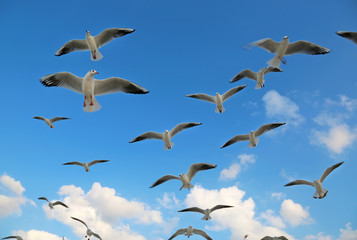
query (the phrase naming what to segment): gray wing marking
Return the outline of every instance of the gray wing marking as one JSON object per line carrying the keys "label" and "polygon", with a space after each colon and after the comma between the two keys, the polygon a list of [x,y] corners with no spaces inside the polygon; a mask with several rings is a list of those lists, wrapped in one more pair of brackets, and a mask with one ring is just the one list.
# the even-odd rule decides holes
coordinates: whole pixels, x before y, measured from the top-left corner
{"label": "gray wing marking", "polygon": [[329,174],[335,169],[344,163],[345,162],[341,162],[339,163],[338,163],[326,169],[322,175],[320,179],[321,184]]}
{"label": "gray wing marking", "polygon": [[112,77],[102,80],[95,80],[95,86],[94,93],[96,96],[101,95],[114,93],[118,92],[122,92],[134,94],[145,94],[149,92],[149,91],[137,84],[129,81],[125,79],[117,77]]}
{"label": "gray wing marking", "polygon": [[299,53],[305,54],[314,55],[326,54],[330,52],[330,51],[331,50],[326,48],[310,42],[301,40],[302,41],[299,41],[289,44],[287,49],[284,55],[289,55]]}
{"label": "gray wing marking", "polygon": [[62,46],[55,54],[55,56],[59,56],[70,53],[70,52],[75,51],[82,51],[89,50],[89,48],[87,44],[86,40],[71,40]]}
{"label": "gray wing marking", "polygon": [[214,103],[215,103],[215,96],[211,96],[206,94],[204,94],[198,93],[200,94],[195,94],[185,95],[188,97],[194,98],[209,102]]}
{"label": "gray wing marking", "polygon": [[41,78],[40,80],[43,85],[47,87],[64,87],[78,93],[82,93],[82,83],[83,79],[72,74],[68,72],[59,72],[61,73],[56,73],[47,75]]}
{"label": "gray wing marking", "polygon": [[232,83],[238,81],[244,78],[247,78],[257,81],[257,73],[250,70],[250,69],[246,69],[240,72],[229,81]]}
{"label": "gray wing marking", "polygon": [[254,132],[254,133],[256,137],[260,136],[265,133],[280,126],[286,124],[284,123],[271,123],[273,124],[268,124],[262,125],[259,129]]}
{"label": "gray wing marking", "polygon": [[135,31],[134,29],[126,28],[109,28],[111,29],[106,29],[96,36],[95,35],[94,39],[98,48],[103,46],[111,41],[116,38],[118,38],[127,34],[131,33]]}
{"label": "gray wing marking", "polygon": [[200,125],[203,123],[192,122],[188,122],[190,123],[183,123],[176,125],[173,129],[169,131],[171,137],[175,136],[178,133],[185,129]]}
{"label": "gray wing marking", "polygon": [[244,85],[235,87],[229,90],[225,93],[222,96],[222,100],[223,102],[227,100],[235,94],[244,89],[247,85],[247,84]]}

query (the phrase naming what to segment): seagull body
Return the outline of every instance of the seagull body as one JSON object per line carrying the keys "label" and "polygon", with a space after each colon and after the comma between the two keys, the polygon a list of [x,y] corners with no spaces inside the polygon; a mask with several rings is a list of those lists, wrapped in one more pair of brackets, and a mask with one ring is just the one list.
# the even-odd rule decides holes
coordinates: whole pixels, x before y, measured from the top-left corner
{"label": "seagull body", "polygon": [[102,240],[100,236],[96,233],[95,233],[90,229],[88,228],[87,224],[83,221],[77,218],[73,217],[70,217],[73,219],[80,222],[85,225],[87,229],[85,238],[88,237],[88,240],[89,240],[92,235],[97,238],[101,240]]}
{"label": "seagull body", "polygon": [[49,128],[54,128],[54,127],[52,123],[56,122],[56,121],[69,119],[71,118],[61,117],[57,117],[50,119],[45,118],[40,116],[36,116],[32,118],[40,120],[42,120],[49,126],[51,127]]}
{"label": "seagull body", "polygon": [[323,190],[322,183],[329,174],[335,169],[344,163],[345,162],[340,162],[326,169],[320,178],[321,179],[315,179],[314,182],[312,182],[304,180],[296,180],[285,185],[284,186],[300,185],[301,184],[313,186],[316,190],[315,194],[314,194],[313,198],[317,199],[317,198],[321,199],[325,197],[327,194],[328,190],[324,189]]}
{"label": "seagull body", "polygon": [[90,50],[91,54],[91,60],[97,61],[103,58],[102,54],[97,50],[115,38],[117,38],[136,31],[134,29],[126,28],[111,28],[105,30],[97,36],[93,37],[89,31],[86,31],[86,39],[82,40],[72,40],[68,42],[64,45],[56,52],[55,56],[60,56],[69,53],[73,51],[79,51]]}
{"label": "seagull body", "polygon": [[266,132],[278,127],[279,127],[285,124],[286,123],[272,123],[270,124],[266,124],[261,126],[258,130],[254,131],[253,130],[248,133],[250,134],[241,135],[237,135],[225,143],[221,148],[225,148],[226,147],[237,142],[250,140],[249,141],[248,147],[256,147],[259,141],[258,137],[265,133]]}
{"label": "seagull body", "polygon": [[200,125],[203,123],[192,122],[188,122],[190,123],[182,123],[177,125],[171,130],[170,131],[166,130],[162,133],[152,132],[147,132],[138,136],[130,141],[128,143],[132,143],[148,139],[154,139],[163,140],[164,142],[164,150],[167,150],[172,148],[174,144],[171,140],[172,137],[183,130],[189,128]]}
{"label": "seagull body", "polygon": [[194,234],[197,234],[202,236],[208,240],[212,240],[212,238],[207,235],[204,231],[197,229],[196,229],[191,226],[189,226],[189,227],[177,230],[169,239],[170,240],[176,237],[176,236],[184,234],[184,235],[189,237]]}
{"label": "seagull body", "polygon": [[100,163],[108,162],[110,160],[95,160],[93,161],[92,161],[88,163],[84,162],[85,163],[77,162],[78,161],[64,163],[61,165],[76,165],[84,167],[85,171],[88,172],[89,172],[89,167],[95,164]]}
{"label": "seagull body", "polygon": [[216,206],[210,209],[203,209],[196,207],[189,208],[177,211],[180,212],[185,212],[189,211],[194,212],[198,212],[204,214],[204,218],[203,216],[202,220],[207,220],[211,219],[210,213],[211,213],[216,210],[224,208],[230,208],[234,206],[222,205],[216,205]]}
{"label": "seagull body", "polygon": [[282,72],[282,70],[281,69],[277,67],[273,67],[269,66],[270,67],[265,67],[261,69],[257,72],[254,72],[249,69],[246,69],[237,74],[230,82],[232,83],[240,80],[244,78],[248,78],[256,81],[257,82],[257,86],[256,84],[255,89],[259,89],[265,86],[265,84],[264,75],[270,72]]}
{"label": "seagull body", "polygon": [[100,80],[94,79],[94,75],[99,74],[94,70],[90,70],[84,77],[83,79],[72,74],[68,72],[63,72],[52,74],[47,75],[41,78],[40,80],[43,85],[47,87],[64,87],[71,90],[84,95],[84,111],[89,112],[93,112],[99,110],[101,107],[97,100],[96,101],[95,96],[108,94],[118,92],[122,92],[134,94],[145,94],[149,92],[142,87],[134,83],[124,79],[117,77],[111,77],[106,79]]}
{"label": "seagull body", "polygon": [[1,239],[7,239],[16,238],[18,240],[22,240],[24,239],[20,236],[7,236],[9,237],[5,237]]}
{"label": "seagull body", "polygon": [[48,202],[48,205],[52,211],[53,208],[54,210],[54,206],[59,205],[63,206],[64,207],[68,208],[68,206],[62,202],[60,201],[53,202],[53,203],[49,201],[46,197],[41,197],[37,198],[40,200],[44,200]]}
{"label": "seagull body", "polygon": [[216,104],[216,107],[215,112],[220,113],[224,112],[225,110],[224,106],[223,108],[223,103],[235,94],[240,91],[246,87],[246,85],[242,85],[231,89],[222,95],[220,95],[217,91],[216,96],[212,96],[205,94],[195,94],[185,95],[188,97],[194,98],[202,100]]}
{"label": "seagull body", "polygon": [[180,190],[184,188],[189,189],[193,187],[191,183],[192,178],[196,175],[197,172],[214,168],[218,165],[206,163],[194,163],[196,164],[192,164],[186,174],[182,174],[182,172],[179,176],[171,175],[166,175],[162,177],[155,182],[149,187],[152,188],[165,182],[169,180],[176,179],[181,181],[182,183]]}
{"label": "seagull body", "polygon": [[326,54],[330,52],[330,49],[320,46],[310,42],[301,40],[293,43],[289,43],[289,39],[286,35],[280,43],[273,40],[269,38],[264,39],[251,43],[251,45],[260,47],[272,53],[276,53],[274,57],[269,61],[268,60],[268,65],[275,67],[279,67],[280,63],[284,56],[300,53],[314,55]]}
{"label": "seagull body", "polygon": [[357,32],[343,31],[338,31],[335,33],[345,38],[350,40],[356,44],[357,44]]}

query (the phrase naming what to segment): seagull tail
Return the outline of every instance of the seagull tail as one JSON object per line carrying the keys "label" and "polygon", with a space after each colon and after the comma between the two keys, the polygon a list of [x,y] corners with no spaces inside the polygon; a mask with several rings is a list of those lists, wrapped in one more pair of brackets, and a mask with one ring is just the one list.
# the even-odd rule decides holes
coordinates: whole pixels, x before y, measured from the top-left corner
{"label": "seagull tail", "polygon": [[212,218],[209,216],[208,217],[204,216],[204,217],[200,219],[204,220],[208,220]]}
{"label": "seagull tail", "polygon": [[280,65],[281,59],[280,59],[275,55],[272,59],[267,62],[268,65],[273,67],[277,67],[277,69]]}
{"label": "seagull tail", "polygon": [[167,146],[165,143],[164,150],[168,150],[172,148],[174,144],[174,143],[170,141],[170,142]]}
{"label": "seagull tail", "polygon": [[85,112],[94,112],[99,110],[100,108],[101,110],[101,106],[95,98],[93,96],[93,101],[92,99],[93,105],[87,104],[86,105],[83,109]]}
{"label": "seagull tail", "polygon": [[255,140],[255,145],[253,145],[250,141],[248,145],[249,148],[256,147],[258,145],[259,141],[259,140],[257,137]]}
{"label": "seagull tail", "polygon": [[96,49],[95,53],[91,53],[91,60],[94,61],[98,61],[102,59],[103,57],[101,53],[97,50]]}
{"label": "seagull tail", "polygon": [[226,110],[225,109],[223,106],[220,108],[216,107],[215,112],[218,113],[222,113]]}
{"label": "seagull tail", "polygon": [[327,194],[328,190],[324,189],[322,189],[323,195],[324,196],[320,196],[318,192],[316,191],[313,197],[313,198],[318,199],[316,198],[320,199],[324,198]]}
{"label": "seagull tail", "polygon": [[264,78],[262,81],[262,83],[257,83],[257,86],[256,84],[255,89],[259,89],[263,87],[265,82]]}

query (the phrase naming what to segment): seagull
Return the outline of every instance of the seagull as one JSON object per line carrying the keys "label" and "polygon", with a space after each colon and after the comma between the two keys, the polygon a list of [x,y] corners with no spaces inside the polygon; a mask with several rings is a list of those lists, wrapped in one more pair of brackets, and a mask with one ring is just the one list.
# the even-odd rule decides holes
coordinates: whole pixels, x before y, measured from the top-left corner
{"label": "seagull", "polygon": [[68,208],[68,206],[62,202],[60,201],[53,202],[53,203],[49,201],[46,197],[41,197],[37,198],[40,200],[44,200],[48,202],[48,206],[49,206],[51,210],[55,208],[53,207],[57,205],[62,205],[64,207]]}
{"label": "seagull", "polygon": [[186,211],[194,212],[198,212],[204,214],[204,218],[203,216],[202,220],[207,220],[211,219],[210,214],[211,213],[216,210],[224,208],[230,208],[234,206],[224,205],[217,205],[210,209],[204,209],[206,210],[196,207],[189,208],[181,210],[177,211],[179,212],[188,212]]}
{"label": "seagull", "polygon": [[98,72],[94,70],[90,70],[83,78],[78,77],[68,72],[63,72],[51,74],[45,76],[40,79],[42,84],[47,87],[64,87],[68,89],[84,95],[84,111],[89,112],[93,112],[99,110],[101,107],[95,98],[95,96],[109,94],[117,92],[122,92],[134,94],[145,94],[149,92],[144,88],[134,83],[119,77],[111,77],[106,79],[100,80],[94,79],[94,75],[98,74]]}
{"label": "seagull", "polygon": [[280,43],[273,40],[269,38],[262,39],[257,41],[250,44],[252,46],[257,46],[262,48],[272,53],[277,53],[269,62],[268,60],[268,65],[275,67],[279,67],[280,63],[284,55],[290,55],[299,53],[304,54],[315,55],[326,54],[330,52],[330,49],[320,46],[310,42],[301,40],[293,43],[289,43],[288,36],[285,36]]}
{"label": "seagull", "polygon": [[171,142],[171,138],[175,136],[178,133],[185,129],[187,129],[196,126],[200,125],[203,123],[193,122],[190,122],[186,123],[182,123],[177,125],[171,130],[170,131],[166,130],[162,133],[152,132],[148,132],[144,133],[128,142],[132,143],[148,139],[154,139],[163,140],[164,142],[164,150],[167,150],[172,148],[174,144],[175,143]]}
{"label": "seagull", "polygon": [[180,190],[184,188],[190,189],[194,186],[190,183],[192,179],[196,174],[197,172],[214,168],[218,165],[214,164],[204,163],[194,163],[196,164],[192,164],[186,174],[182,174],[182,172],[179,176],[170,175],[166,175],[162,177],[155,182],[149,187],[152,188],[165,182],[169,180],[176,179],[181,181],[182,183]]}
{"label": "seagull", "polygon": [[78,40],[72,40],[68,42],[64,45],[56,52],[55,56],[60,56],[69,53],[73,51],[80,51],[91,50],[91,60],[97,61],[103,58],[101,54],[98,49],[111,41],[115,38],[118,38],[127,34],[129,34],[135,31],[134,29],[126,28],[109,28],[111,29],[106,29],[98,35],[94,37],[91,34],[87,29],[86,34],[86,39]]}
{"label": "seagull", "polygon": [[266,236],[260,240],[289,240],[284,236],[274,237]]}
{"label": "seagull", "polygon": [[51,119],[48,119],[40,116],[36,116],[32,118],[45,121],[45,123],[49,126],[51,127],[49,128],[53,128],[55,127],[51,124],[54,122],[62,120],[70,119],[71,118],[61,117],[55,117]]}
{"label": "seagull", "polygon": [[1,239],[7,239],[16,238],[18,240],[22,240],[24,239],[20,236],[7,236],[9,237],[5,237]]}
{"label": "seagull", "polygon": [[264,77],[264,75],[270,72],[282,72],[282,69],[281,69],[277,67],[273,67],[269,66],[270,67],[265,67],[261,69],[257,72],[254,72],[249,69],[246,69],[242,71],[235,76],[233,78],[230,82],[232,83],[240,80],[244,78],[248,78],[257,81],[257,86],[256,84],[255,89],[259,89],[263,87],[264,87],[265,82]]}
{"label": "seagull", "polygon": [[64,163],[61,165],[76,165],[84,167],[85,171],[88,172],[89,172],[89,167],[93,165],[98,163],[102,163],[110,161],[111,160],[96,160],[92,161],[88,163],[85,162],[83,163],[75,161],[71,162]]}
{"label": "seagull", "polygon": [[357,44],[357,32],[342,31],[338,31],[335,33],[341,36],[350,40],[356,44]]}
{"label": "seagull", "polygon": [[314,193],[313,198],[317,199],[317,198],[321,199],[325,197],[327,194],[328,190],[322,188],[322,183],[329,174],[335,169],[344,163],[345,162],[340,162],[326,169],[320,178],[321,179],[315,179],[314,182],[312,182],[304,180],[295,180],[283,186],[287,187],[286,186],[298,185],[303,184],[313,186],[316,190],[315,195]]}
{"label": "seagull", "polygon": [[222,95],[221,95],[217,92],[215,96],[211,96],[206,94],[195,94],[185,95],[188,97],[194,98],[202,100],[216,104],[216,107],[215,112],[217,113],[221,113],[225,111],[225,108],[223,107],[223,103],[235,94],[240,91],[246,87],[246,85],[242,85],[231,89]]}
{"label": "seagull", "polygon": [[73,219],[80,222],[86,226],[87,230],[85,238],[89,237],[88,238],[88,240],[90,240],[90,236],[92,236],[92,235],[97,238],[101,240],[102,240],[100,236],[96,233],[95,233],[90,229],[88,228],[87,224],[83,221],[77,218],[73,217],[70,217]]}
{"label": "seagull", "polygon": [[197,234],[202,236],[208,240],[212,240],[213,239],[204,232],[204,231],[197,229],[196,229],[191,226],[189,226],[189,227],[177,230],[169,239],[170,240],[176,237],[176,236],[184,234],[185,235],[189,237],[194,234]]}
{"label": "seagull", "polygon": [[286,124],[284,123],[273,123],[269,124],[266,124],[261,126],[258,130],[254,131],[252,129],[249,134],[241,135],[237,135],[232,138],[224,144],[221,148],[221,149],[226,147],[237,142],[244,141],[249,141],[248,147],[256,147],[259,141],[260,140],[255,137],[258,137],[267,132],[280,126]]}

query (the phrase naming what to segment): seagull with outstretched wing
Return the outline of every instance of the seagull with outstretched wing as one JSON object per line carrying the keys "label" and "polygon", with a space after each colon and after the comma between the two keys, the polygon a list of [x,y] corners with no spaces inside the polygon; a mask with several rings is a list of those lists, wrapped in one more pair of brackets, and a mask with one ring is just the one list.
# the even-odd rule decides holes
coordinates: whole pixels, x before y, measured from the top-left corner
{"label": "seagull with outstretched wing", "polygon": [[110,161],[111,160],[95,160],[88,163],[84,162],[83,163],[76,161],[64,163],[61,165],[75,165],[84,167],[85,171],[88,172],[89,172],[89,167],[93,165],[98,163],[102,163]]}
{"label": "seagull with outstretched wing", "polygon": [[59,205],[63,206],[64,207],[68,208],[68,206],[62,202],[60,201],[51,202],[45,197],[41,197],[37,198],[40,200],[44,200],[48,202],[48,206],[49,206],[51,210],[54,209],[54,206]]}
{"label": "seagull with outstretched wing", "polygon": [[36,116],[32,118],[40,120],[42,120],[49,126],[51,127],[49,128],[54,128],[53,124],[51,124],[57,121],[69,119],[71,118],[63,117],[56,117],[49,119],[39,116]]}
{"label": "seagull with outstretched wing", "polygon": [[230,208],[234,206],[224,205],[217,205],[209,209],[203,209],[196,207],[187,208],[182,210],[177,211],[180,212],[196,212],[204,214],[204,218],[203,216],[202,220],[207,220],[211,219],[210,213],[211,213],[216,210],[226,208]]}
{"label": "seagull with outstretched wing", "polygon": [[96,233],[95,233],[90,229],[88,228],[87,224],[83,221],[77,218],[73,217],[70,217],[73,219],[80,222],[85,225],[85,226],[87,229],[85,238],[89,237],[88,238],[88,240],[90,240],[90,238],[92,235],[97,238],[101,240],[102,240],[100,236]]}

